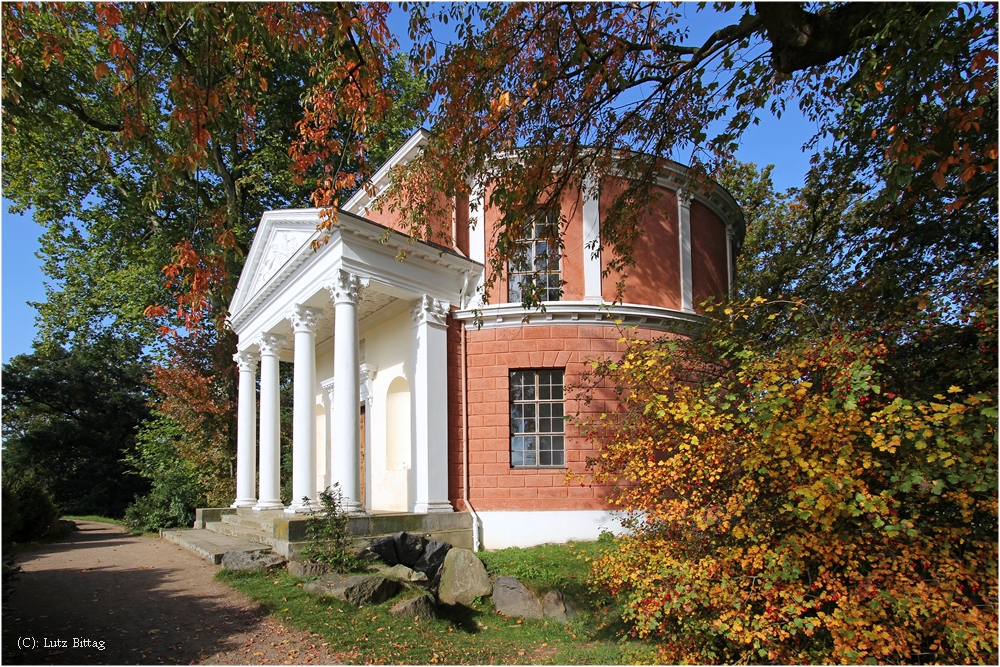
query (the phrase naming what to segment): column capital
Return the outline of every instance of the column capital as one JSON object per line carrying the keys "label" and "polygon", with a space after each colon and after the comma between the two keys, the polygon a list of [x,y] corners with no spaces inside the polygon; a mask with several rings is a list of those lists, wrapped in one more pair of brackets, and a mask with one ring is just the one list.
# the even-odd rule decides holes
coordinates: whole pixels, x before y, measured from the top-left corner
{"label": "column capital", "polygon": [[294,332],[314,332],[323,310],[303,305],[297,303],[291,310],[287,316],[291,323]]}
{"label": "column capital", "polygon": [[679,205],[686,208],[690,208],[693,198],[693,192],[689,189],[685,187],[676,189],[676,193]]}
{"label": "column capital", "polygon": [[333,300],[335,304],[344,303],[356,304],[360,299],[363,291],[368,285],[368,280],[362,279],[358,275],[343,269],[339,269],[334,276],[332,280],[325,285],[325,288],[330,291]]}
{"label": "column capital", "polygon": [[335,388],[335,377],[332,377],[327,380],[322,381],[320,384],[321,388],[324,392],[328,394],[328,398],[331,404],[332,405]]}
{"label": "column capital", "polygon": [[266,333],[261,335],[258,341],[258,345],[261,356],[277,356],[285,343],[285,337],[274,334]]}
{"label": "column capital", "polygon": [[414,326],[424,324],[428,324],[442,327],[446,325],[447,316],[450,308],[449,302],[436,299],[428,295],[424,294],[411,306],[410,311]]}
{"label": "column capital", "polygon": [[233,359],[236,363],[240,372],[253,372],[259,359],[259,354],[251,351],[243,350],[245,351],[239,351],[233,355]]}

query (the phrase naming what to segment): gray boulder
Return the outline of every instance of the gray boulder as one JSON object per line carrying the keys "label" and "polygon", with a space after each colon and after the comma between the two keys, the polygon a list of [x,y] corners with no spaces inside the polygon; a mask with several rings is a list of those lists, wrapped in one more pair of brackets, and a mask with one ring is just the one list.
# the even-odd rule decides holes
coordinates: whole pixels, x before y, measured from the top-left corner
{"label": "gray boulder", "polygon": [[429,581],[427,575],[421,572],[417,572],[401,564],[390,567],[383,566],[378,570],[380,575],[406,582],[419,583],[426,583]]}
{"label": "gray boulder", "polygon": [[405,600],[397,603],[388,610],[390,614],[403,617],[413,617],[423,619],[429,619],[436,618],[436,605],[433,596],[429,594],[425,594],[418,597]]}
{"label": "gray boulder", "polygon": [[542,604],[544,616],[560,623],[566,623],[575,619],[575,609],[571,602],[567,599],[561,591],[557,590],[551,590],[544,596]]}
{"label": "gray boulder", "polygon": [[427,542],[420,557],[412,567],[416,571],[425,573],[429,579],[433,579],[444,561],[447,554],[452,548],[451,544],[444,542],[431,540]]}
{"label": "gray boulder", "polygon": [[470,549],[453,548],[448,551],[440,570],[440,582],[438,586],[438,598],[445,604],[457,604],[469,605],[475,597],[484,597],[490,595],[493,589],[483,563],[479,559]]}
{"label": "gray boulder", "polygon": [[390,566],[400,563],[396,553],[395,540],[393,537],[387,537],[374,541],[362,554],[372,553],[376,555],[381,561]]}
{"label": "gray boulder", "polygon": [[223,554],[221,563],[222,567],[227,570],[244,571],[262,571],[271,569],[284,564],[285,559],[277,554],[265,552],[228,551]]}
{"label": "gray boulder", "polygon": [[302,589],[313,594],[326,595],[360,606],[379,604],[389,599],[398,593],[401,587],[400,582],[380,576],[362,575],[345,576],[336,574],[327,574],[305,584]]}
{"label": "gray boulder", "polygon": [[415,535],[404,532],[400,532],[393,536],[397,558],[399,563],[411,568],[417,563],[423,553],[425,545],[428,541],[421,535]]}
{"label": "gray boulder", "polygon": [[494,582],[492,599],[497,612],[505,616],[528,618],[543,618],[543,608],[537,599],[517,578],[510,576],[500,576]]}
{"label": "gray boulder", "polygon": [[289,561],[287,567],[289,574],[295,578],[304,579],[308,579],[321,576],[330,572],[330,568],[326,563],[313,562]]}

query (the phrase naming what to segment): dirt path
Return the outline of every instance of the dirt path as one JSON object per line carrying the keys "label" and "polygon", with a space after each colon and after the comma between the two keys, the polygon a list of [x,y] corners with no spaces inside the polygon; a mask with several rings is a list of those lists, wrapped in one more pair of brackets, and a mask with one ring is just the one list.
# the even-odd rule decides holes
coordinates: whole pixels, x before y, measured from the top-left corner
{"label": "dirt path", "polygon": [[157,664],[161,663],[254,664],[333,664],[335,660],[314,637],[282,625],[244,595],[213,579],[217,567],[176,545],[153,537],[133,537],[116,526],[79,520],[78,529],[58,540],[22,550],[15,561],[23,570],[4,597],[3,632],[3,664]]}

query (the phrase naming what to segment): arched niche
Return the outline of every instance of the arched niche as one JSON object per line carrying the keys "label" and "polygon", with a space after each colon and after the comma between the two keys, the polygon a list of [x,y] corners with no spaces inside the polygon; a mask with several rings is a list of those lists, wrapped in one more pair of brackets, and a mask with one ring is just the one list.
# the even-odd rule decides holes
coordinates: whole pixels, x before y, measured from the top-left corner
{"label": "arched niche", "polygon": [[396,377],[390,384],[387,391],[385,408],[386,424],[386,469],[391,471],[408,470],[411,466],[410,458],[412,437],[411,424],[411,401],[409,385],[403,377]]}

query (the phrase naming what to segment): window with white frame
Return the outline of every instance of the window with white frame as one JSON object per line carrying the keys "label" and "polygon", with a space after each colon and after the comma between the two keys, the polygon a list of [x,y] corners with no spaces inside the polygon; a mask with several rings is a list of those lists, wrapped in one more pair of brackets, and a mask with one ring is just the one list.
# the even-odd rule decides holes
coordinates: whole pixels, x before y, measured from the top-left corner
{"label": "window with white frame", "polygon": [[560,253],[555,243],[559,233],[559,221],[557,212],[534,219],[526,225],[524,238],[519,240],[514,256],[508,264],[508,303],[523,302],[522,289],[533,284],[541,301],[558,301],[561,297]]}
{"label": "window with white frame", "polygon": [[510,455],[512,467],[560,467],[565,465],[565,431],[563,377],[563,369],[546,369],[542,370],[520,370],[510,371],[510,403],[511,425]]}

